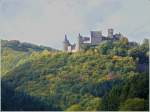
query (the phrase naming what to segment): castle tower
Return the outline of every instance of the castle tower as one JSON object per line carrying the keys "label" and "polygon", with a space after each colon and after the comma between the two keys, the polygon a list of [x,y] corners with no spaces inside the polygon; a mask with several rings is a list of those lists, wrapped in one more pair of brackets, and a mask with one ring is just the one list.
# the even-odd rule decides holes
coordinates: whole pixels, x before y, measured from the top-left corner
{"label": "castle tower", "polygon": [[91,31],[91,38],[97,38],[102,37],[102,32],[100,31]]}
{"label": "castle tower", "polygon": [[91,44],[94,45],[99,44],[102,40],[102,32],[100,31],[91,31]]}
{"label": "castle tower", "polygon": [[109,38],[113,38],[113,29],[111,28],[109,29],[108,30],[108,36]]}
{"label": "castle tower", "polygon": [[65,38],[63,42],[63,49],[66,53],[68,51],[68,47],[70,44],[68,38],[67,40],[67,35],[65,33]]}

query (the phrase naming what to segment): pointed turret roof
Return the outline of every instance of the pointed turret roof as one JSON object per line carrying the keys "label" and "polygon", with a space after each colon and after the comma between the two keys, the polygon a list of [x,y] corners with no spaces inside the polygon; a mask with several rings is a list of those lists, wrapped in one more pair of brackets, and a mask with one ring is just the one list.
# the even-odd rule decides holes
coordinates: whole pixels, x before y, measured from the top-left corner
{"label": "pointed turret roof", "polygon": [[66,44],[70,45],[70,43],[68,39],[67,40],[67,35],[65,33],[65,36],[64,43],[68,43]]}
{"label": "pointed turret roof", "polygon": [[68,42],[67,35],[65,33],[65,37],[64,41],[67,42]]}
{"label": "pointed turret roof", "polygon": [[81,36],[80,32],[79,34],[78,34],[80,38]]}

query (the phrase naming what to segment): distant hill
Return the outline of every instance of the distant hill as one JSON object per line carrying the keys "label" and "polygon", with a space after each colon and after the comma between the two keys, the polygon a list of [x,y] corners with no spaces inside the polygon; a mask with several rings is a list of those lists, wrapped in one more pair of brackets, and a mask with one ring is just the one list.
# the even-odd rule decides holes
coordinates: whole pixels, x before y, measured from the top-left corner
{"label": "distant hill", "polygon": [[[10,67],[2,78],[2,110],[52,110],[83,111],[96,111],[100,110],[104,111],[131,110],[142,110],[144,111],[149,110],[149,72],[147,68],[149,67],[149,45],[146,39],[141,45],[137,43],[128,42],[128,38],[122,38],[124,39],[114,42],[110,41],[106,41],[102,43],[94,48],[89,46],[83,51],[74,53],[60,52],[53,52],[46,50],[39,52],[34,52],[27,54],[19,50],[15,50],[11,48],[3,49],[4,55],[3,53],[2,63],[3,68],[8,68],[10,63],[12,65]],[[137,66],[140,64],[144,64],[146,67],[139,71]],[[18,63],[18,57],[20,60]],[[18,47],[14,48],[18,49]]]}
{"label": "distant hill", "polygon": [[5,40],[1,40],[1,46],[3,51],[3,48],[7,48],[5,47],[10,48],[16,51],[28,52],[35,51],[41,51],[46,50],[51,51],[55,51],[57,50],[49,47],[41,46],[39,46],[34,44],[23,42],[21,42],[17,40],[9,40],[11,41]]}
{"label": "distant hill", "polygon": [[23,43],[19,41],[15,40],[9,40],[11,41],[5,40],[1,40],[1,59],[2,63],[1,70],[2,75],[3,75],[11,69],[13,68],[20,63],[21,60],[29,59],[28,58],[30,55],[31,54],[34,52],[41,52],[45,50],[52,52],[54,52],[58,50],[48,47],[42,46],[38,46],[34,44],[28,43],[23,42],[25,43]]}

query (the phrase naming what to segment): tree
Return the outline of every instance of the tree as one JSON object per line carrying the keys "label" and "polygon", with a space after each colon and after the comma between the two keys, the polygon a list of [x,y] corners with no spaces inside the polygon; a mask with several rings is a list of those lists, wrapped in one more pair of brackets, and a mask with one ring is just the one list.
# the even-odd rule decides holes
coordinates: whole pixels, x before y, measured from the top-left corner
{"label": "tree", "polygon": [[83,100],[82,98],[80,103],[82,110],[87,111],[94,111],[101,110],[102,103],[102,99],[100,97],[96,97],[89,95],[87,95],[83,97]]}
{"label": "tree", "polygon": [[122,104],[121,105],[119,108],[121,109],[119,110],[126,111],[144,111],[144,99],[136,98],[132,98],[134,99],[128,99]]}
{"label": "tree", "polygon": [[103,97],[102,106],[102,108],[103,110],[114,111],[116,110],[117,112],[120,102],[120,98],[121,90],[121,86],[117,85],[119,86],[114,86],[110,92],[109,93],[109,94]]}
{"label": "tree", "polygon": [[150,62],[149,61],[149,53],[148,55],[149,49],[149,43],[148,39],[145,39],[141,45],[134,47],[128,50],[128,55],[133,57],[134,59],[138,58],[139,59],[139,63],[141,64]]}
{"label": "tree", "polygon": [[102,43],[98,46],[98,48],[102,54],[106,55],[111,48],[112,50],[113,45],[112,47],[112,42],[111,41],[107,41]]}
{"label": "tree", "polygon": [[121,38],[120,42],[122,43],[120,44],[127,45],[128,43],[128,38],[127,37],[123,37],[124,38]]}
{"label": "tree", "polygon": [[81,111],[81,106],[78,104],[75,104],[71,105],[68,109],[67,107],[66,111]]}

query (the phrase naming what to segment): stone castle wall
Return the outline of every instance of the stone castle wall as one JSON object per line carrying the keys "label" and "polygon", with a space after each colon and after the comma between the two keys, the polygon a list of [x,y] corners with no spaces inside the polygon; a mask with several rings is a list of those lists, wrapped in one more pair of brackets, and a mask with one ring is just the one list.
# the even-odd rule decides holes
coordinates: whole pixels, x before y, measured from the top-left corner
{"label": "stone castle wall", "polygon": [[101,31],[91,31],[91,37],[84,37],[79,34],[77,43],[72,45],[73,44],[70,44],[69,40],[68,40],[66,35],[65,34],[65,39],[63,43],[64,45],[64,51],[69,52],[74,52],[79,51],[81,50],[81,46],[89,44],[87,45],[97,45],[106,40],[111,40],[113,41],[118,40],[123,36],[119,33],[120,34],[115,34],[114,36],[113,31],[115,30],[111,29],[108,29],[108,33],[107,37],[103,36]]}

